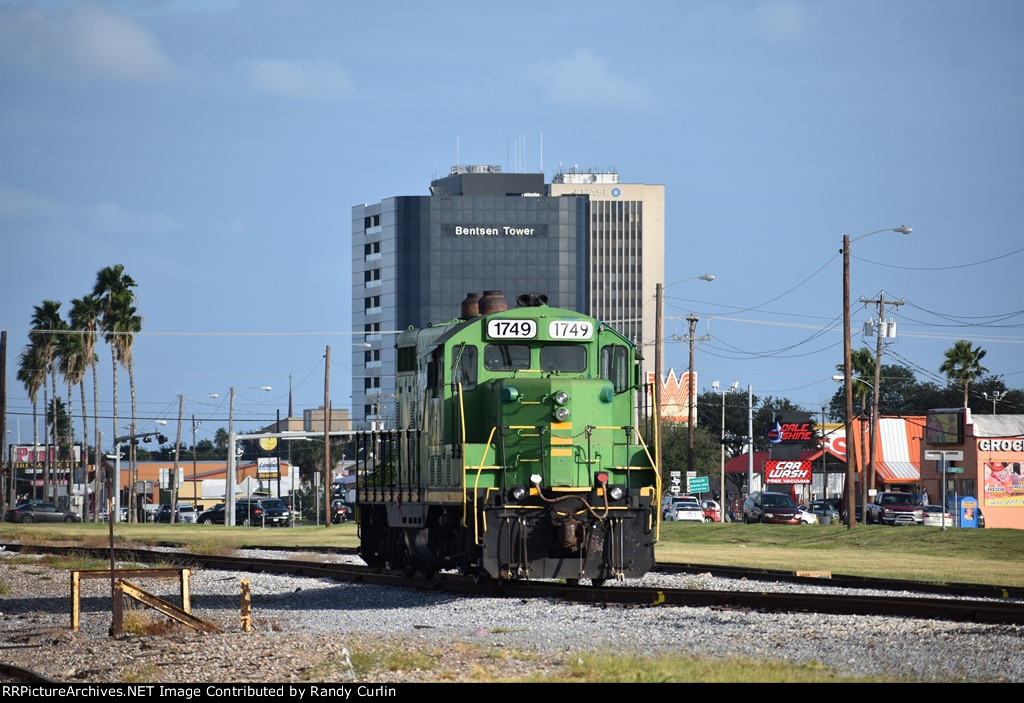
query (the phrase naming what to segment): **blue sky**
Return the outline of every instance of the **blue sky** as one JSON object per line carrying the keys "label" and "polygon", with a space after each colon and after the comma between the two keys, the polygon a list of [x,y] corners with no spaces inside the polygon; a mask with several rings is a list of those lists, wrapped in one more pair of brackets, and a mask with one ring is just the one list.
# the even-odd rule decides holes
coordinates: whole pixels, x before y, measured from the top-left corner
{"label": "blue sky", "polygon": [[[199,438],[226,424],[228,389],[271,385],[273,392],[240,391],[234,412],[242,430],[285,414],[290,381],[297,410],[323,404],[324,350],[332,346],[331,397],[336,408],[350,402],[350,207],[396,195],[426,194],[429,181],[460,161],[551,173],[560,166],[615,167],[624,181],[665,184],[667,232],[666,283],[711,272],[715,281],[689,280],[667,287],[667,336],[686,336],[686,314],[699,315],[696,363],[701,388],[737,380],[759,395],[785,396],[815,411],[836,391],[831,376],[841,359],[841,238],[906,224],[914,234],[879,233],[853,245],[851,296],[906,300],[898,311],[899,339],[888,348],[929,381],[955,339],[968,338],[987,349],[986,366],[1013,387],[1024,387],[1021,294],[1014,294],[1024,255],[1019,223],[1024,222],[1024,53],[1019,42],[1024,4],[1007,0],[680,2],[402,2],[125,0],[93,3],[0,1],[0,328],[8,330],[9,439],[31,440],[30,405],[15,375],[33,307],[48,298],[68,302],[90,291],[98,269],[120,262],[137,282],[144,331],[134,342],[140,417],[175,419],[178,393],[191,396],[185,414],[210,417]],[[665,366],[686,368],[687,345],[669,339]],[[110,407],[110,353],[101,348],[101,399]],[[127,378],[120,393],[121,417],[128,409]],[[869,313],[854,305],[857,332]]]}

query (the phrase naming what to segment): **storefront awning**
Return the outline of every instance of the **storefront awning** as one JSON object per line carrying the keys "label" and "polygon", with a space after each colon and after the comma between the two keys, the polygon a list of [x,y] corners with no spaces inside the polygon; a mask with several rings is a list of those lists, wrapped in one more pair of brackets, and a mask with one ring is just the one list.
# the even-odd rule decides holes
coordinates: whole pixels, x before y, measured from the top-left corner
{"label": "storefront awning", "polygon": [[923,427],[912,424],[909,418],[880,418],[878,422],[878,455],[876,459],[876,474],[886,483],[917,483],[920,479],[920,443]]}

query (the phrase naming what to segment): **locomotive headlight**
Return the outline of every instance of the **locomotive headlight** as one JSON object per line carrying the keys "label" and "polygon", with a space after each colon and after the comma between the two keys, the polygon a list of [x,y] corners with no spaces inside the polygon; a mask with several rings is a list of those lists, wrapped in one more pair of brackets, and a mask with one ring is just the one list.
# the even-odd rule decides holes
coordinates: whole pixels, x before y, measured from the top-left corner
{"label": "locomotive headlight", "polygon": [[566,421],[570,415],[570,410],[566,407],[562,406],[555,409],[553,414],[555,419],[561,422]]}
{"label": "locomotive headlight", "polygon": [[624,493],[623,488],[617,485],[610,487],[609,492],[609,497],[613,500],[619,500],[623,497]]}
{"label": "locomotive headlight", "polygon": [[527,490],[525,486],[517,485],[512,488],[510,492],[510,496],[513,500],[517,501],[521,501],[526,496]]}
{"label": "locomotive headlight", "polygon": [[519,400],[520,394],[517,388],[513,386],[504,386],[501,391],[501,398],[503,402],[515,402]]}
{"label": "locomotive headlight", "polygon": [[569,401],[570,397],[568,393],[564,391],[557,391],[554,395],[554,400],[557,405],[562,406],[566,405]]}

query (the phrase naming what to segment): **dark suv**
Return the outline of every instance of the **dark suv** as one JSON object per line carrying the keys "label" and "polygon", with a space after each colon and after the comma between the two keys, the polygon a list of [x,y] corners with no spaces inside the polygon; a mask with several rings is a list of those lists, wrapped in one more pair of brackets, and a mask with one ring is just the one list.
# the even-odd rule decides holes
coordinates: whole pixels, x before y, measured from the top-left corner
{"label": "dark suv", "polygon": [[276,498],[241,498],[236,501],[235,512],[236,524],[250,526],[280,526],[287,527],[291,525],[291,513],[286,502]]}
{"label": "dark suv", "polygon": [[801,521],[800,511],[788,494],[768,492],[753,492],[745,501],[743,510],[745,523],[768,523],[800,525]]}

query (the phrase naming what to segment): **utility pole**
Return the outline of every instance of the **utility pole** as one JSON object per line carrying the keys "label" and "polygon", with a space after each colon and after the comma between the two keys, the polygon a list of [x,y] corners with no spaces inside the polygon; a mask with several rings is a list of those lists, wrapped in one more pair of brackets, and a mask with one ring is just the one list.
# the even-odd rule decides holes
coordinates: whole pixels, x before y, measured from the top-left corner
{"label": "utility pole", "polygon": [[[821,438],[820,438],[822,454],[822,499],[828,499],[828,484],[826,458],[825,445],[826,427],[825,429],[826,411],[826,406],[822,404],[821,419]],[[813,499],[813,485],[812,487],[812,501]]]}
{"label": "utility pole", "polygon": [[689,324],[689,335],[687,339],[689,343],[689,367],[687,388],[688,398],[688,471],[695,471],[694,450],[694,433],[696,416],[695,409],[695,385],[694,362],[694,342],[710,340],[709,336],[695,338],[696,325],[699,319],[696,315],[691,314],[686,317]]}
{"label": "utility pole", "polygon": [[324,493],[325,527],[331,527],[331,500],[332,478],[330,452],[330,426],[331,422],[330,413],[330,366],[331,348],[327,345],[325,359],[324,407],[324,440],[325,444],[324,467]]}
{"label": "utility pole", "polygon": [[[874,375],[874,382],[870,429],[869,468],[870,476],[865,483],[864,504],[867,504],[867,486],[874,487],[876,480],[876,450],[878,419],[878,403],[880,392],[880,377],[883,337],[890,338],[896,338],[896,325],[895,320],[885,321],[885,308],[886,302],[884,289],[876,300],[860,297],[858,301],[877,305],[879,315],[877,329],[874,330],[876,334],[876,349]],[[895,301],[888,301],[891,306],[898,307],[904,304],[904,300]],[[866,507],[863,516],[866,524]],[[868,326],[872,325],[869,319]]]}
{"label": "utility pole", "polygon": [[688,398],[688,471],[694,471],[694,340],[696,325],[699,318],[691,314],[686,317],[689,324],[689,368],[687,388]]}
{"label": "utility pole", "polygon": [[170,506],[171,510],[170,517],[170,524],[177,523],[178,484],[179,465],[184,403],[184,395],[179,393],[179,408],[173,470],[170,478],[171,496]]}
{"label": "utility pole", "polygon": [[656,286],[655,364],[655,377],[652,392],[653,392],[655,445],[656,452],[655,457],[659,471],[663,471],[662,462],[661,413],[661,393],[663,369],[663,284],[659,282]]}
{"label": "utility pole", "polygon": [[[5,450],[11,444],[7,440],[6,416],[7,406],[6,397],[7,393],[6,384],[6,365],[7,331],[3,329],[0,333],[0,443],[0,467],[8,465],[7,458],[10,454]],[[15,479],[13,465],[9,469],[9,485],[0,486],[0,495],[5,496],[4,502],[0,503],[0,507],[6,515],[6,509],[15,507]]]}

